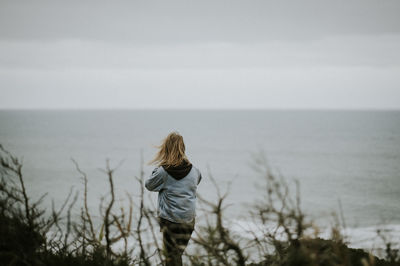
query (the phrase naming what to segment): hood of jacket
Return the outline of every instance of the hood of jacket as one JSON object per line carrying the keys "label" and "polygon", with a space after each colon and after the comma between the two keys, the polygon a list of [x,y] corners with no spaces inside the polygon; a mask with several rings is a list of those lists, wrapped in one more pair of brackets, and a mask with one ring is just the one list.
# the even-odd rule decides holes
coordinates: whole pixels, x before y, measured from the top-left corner
{"label": "hood of jacket", "polygon": [[162,165],[163,167],[169,175],[171,175],[174,179],[179,180],[185,177],[190,172],[192,168],[192,164],[187,160],[183,160],[181,164],[177,166],[172,166]]}

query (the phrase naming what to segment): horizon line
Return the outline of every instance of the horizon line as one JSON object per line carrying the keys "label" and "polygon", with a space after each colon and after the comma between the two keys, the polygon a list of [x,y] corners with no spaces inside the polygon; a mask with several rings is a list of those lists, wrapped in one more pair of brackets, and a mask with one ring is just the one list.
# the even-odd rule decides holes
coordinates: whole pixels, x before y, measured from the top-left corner
{"label": "horizon line", "polygon": [[126,108],[122,107],[118,108],[58,108],[14,108],[16,107],[8,108],[4,108],[0,107],[0,111],[400,111],[400,108],[301,108],[297,107],[287,108],[227,108]]}

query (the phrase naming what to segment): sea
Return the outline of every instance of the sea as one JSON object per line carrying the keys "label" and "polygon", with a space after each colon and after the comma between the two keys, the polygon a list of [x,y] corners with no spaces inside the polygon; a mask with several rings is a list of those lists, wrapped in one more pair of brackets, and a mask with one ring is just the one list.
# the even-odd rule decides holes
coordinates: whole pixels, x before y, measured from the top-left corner
{"label": "sea", "polygon": [[[83,179],[74,162],[88,175],[88,207],[94,213],[98,212],[100,203],[109,193],[108,178],[104,171],[107,165],[114,170],[113,174],[117,199],[123,202],[129,192],[136,199],[141,189],[136,178],[148,178],[155,166],[147,164],[154,156],[157,151],[156,147],[169,132],[176,131],[184,137],[188,159],[201,171],[203,178],[198,188],[200,197],[215,203],[218,197],[226,194],[224,216],[231,229],[246,237],[246,228],[257,228],[250,212],[255,204],[261,204],[266,196],[265,180],[266,172],[256,171],[262,157],[269,171],[289,184],[289,197],[296,198],[296,181],[302,209],[308,219],[326,230],[336,222],[340,222],[352,246],[370,249],[379,245],[376,229],[385,228],[395,240],[400,240],[400,111],[350,110],[0,110],[0,144],[23,161],[23,172],[28,195],[34,200],[47,193],[41,204],[48,210],[53,206],[60,207],[69,193],[80,193],[77,202],[82,202]],[[200,221],[208,205],[198,202],[198,216]],[[152,201],[156,200],[156,193],[145,191],[145,197]]]}

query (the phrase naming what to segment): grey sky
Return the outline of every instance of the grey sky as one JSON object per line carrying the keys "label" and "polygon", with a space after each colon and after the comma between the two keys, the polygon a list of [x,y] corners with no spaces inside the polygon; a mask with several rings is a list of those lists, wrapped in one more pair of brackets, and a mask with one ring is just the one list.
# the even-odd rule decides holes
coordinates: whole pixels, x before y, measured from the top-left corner
{"label": "grey sky", "polygon": [[400,109],[400,1],[322,1],[83,1],[2,1],[0,7],[0,108],[352,108]]}

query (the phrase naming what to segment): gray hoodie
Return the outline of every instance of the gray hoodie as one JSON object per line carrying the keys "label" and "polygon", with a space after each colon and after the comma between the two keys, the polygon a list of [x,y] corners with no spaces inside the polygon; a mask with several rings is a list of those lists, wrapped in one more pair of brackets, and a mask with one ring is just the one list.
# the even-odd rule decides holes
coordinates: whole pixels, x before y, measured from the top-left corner
{"label": "gray hoodie", "polygon": [[172,167],[160,166],[155,168],[152,172],[151,176],[145,181],[145,187],[150,191],[158,192],[158,216],[160,217],[176,223],[192,223],[195,217],[196,201],[196,191],[202,177],[199,170],[187,161],[178,167]]}

